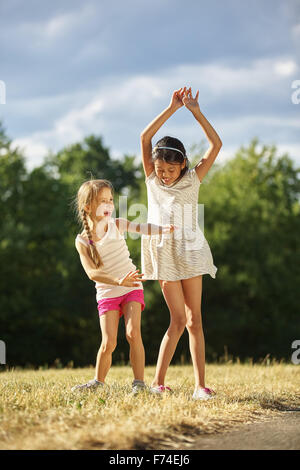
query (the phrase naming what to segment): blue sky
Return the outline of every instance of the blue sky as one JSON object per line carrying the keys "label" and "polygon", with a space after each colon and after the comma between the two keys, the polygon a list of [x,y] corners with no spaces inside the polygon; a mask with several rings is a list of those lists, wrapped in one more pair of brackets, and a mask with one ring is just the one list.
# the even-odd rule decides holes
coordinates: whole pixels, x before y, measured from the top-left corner
{"label": "blue sky", "polygon": [[[217,158],[223,161],[231,157],[241,145],[247,145],[255,135],[264,144],[276,144],[281,153],[286,152],[299,164],[300,160],[300,105],[292,102],[292,82],[300,79],[300,2],[296,0],[253,0],[249,2],[238,0],[184,1],[173,0],[129,1],[84,0],[41,2],[37,0],[7,0],[0,3],[0,78],[6,86],[6,104],[0,104],[0,117],[9,136],[15,145],[24,149],[29,169],[41,164],[49,149],[56,151],[91,134],[101,135],[113,158],[118,158],[125,154],[135,155],[140,159],[139,135],[149,122],[168,105],[173,91],[183,86],[191,86],[194,93],[199,89],[199,102],[201,111],[216,129],[224,144]],[[181,108],[164,124],[155,137],[155,141],[164,135],[173,135],[182,140],[188,150],[195,144],[202,142],[208,147],[204,132],[186,108]]]}

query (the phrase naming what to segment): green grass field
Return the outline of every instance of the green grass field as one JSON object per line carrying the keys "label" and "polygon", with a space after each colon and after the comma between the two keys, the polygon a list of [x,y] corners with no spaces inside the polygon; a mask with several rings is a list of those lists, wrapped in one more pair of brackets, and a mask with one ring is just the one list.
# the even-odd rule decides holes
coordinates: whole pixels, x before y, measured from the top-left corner
{"label": "green grass field", "polygon": [[[72,385],[85,382],[94,376],[94,368],[77,369],[19,370],[11,370],[0,373],[0,449],[155,449],[186,448],[199,434],[225,431],[242,424],[269,419],[278,415],[282,411],[300,406],[299,370],[296,365],[273,362],[269,365],[255,364],[207,364],[206,369],[206,386],[213,388],[217,392],[216,399],[198,402],[191,399],[193,391],[193,366],[171,366],[168,371],[166,384],[173,388],[173,393],[158,397],[145,392],[135,396],[131,396],[132,371],[130,367],[112,367],[108,375],[105,388],[96,391],[70,392]],[[147,367],[145,371],[145,382],[150,384],[154,374],[155,367]]]}

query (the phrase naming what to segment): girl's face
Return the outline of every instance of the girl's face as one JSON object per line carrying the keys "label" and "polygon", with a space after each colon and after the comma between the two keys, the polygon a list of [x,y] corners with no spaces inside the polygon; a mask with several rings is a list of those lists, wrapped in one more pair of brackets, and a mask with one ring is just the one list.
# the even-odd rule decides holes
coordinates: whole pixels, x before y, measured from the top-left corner
{"label": "girl's face", "polygon": [[114,210],[114,206],[113,197],[110,189],[104,186],[98,194],[97,198],[92,202],[91,206],[86,206],[88,212],[91,219],[95,221],[99,221],[105,218],[110,218]]}
{"label": "girl's face", "polygon": [[165,185],[169,185],[176,181],[180,175],[180,174],[182,170],[185,166],[185,162],[181,163],[174,163],[170,164],[162,160],[158,159],[154,162],[154,164],[155,172],[157,176]]}

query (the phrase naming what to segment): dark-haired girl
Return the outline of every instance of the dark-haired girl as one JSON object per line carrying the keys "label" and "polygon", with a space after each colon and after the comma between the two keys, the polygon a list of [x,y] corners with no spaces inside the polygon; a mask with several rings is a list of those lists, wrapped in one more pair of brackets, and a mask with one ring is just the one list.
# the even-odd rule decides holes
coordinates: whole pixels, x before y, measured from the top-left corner
{"label": "dark-haired girl", "polygon": [[[142,270],[145,280],[158,280],[170,313],[170,325],[161,342],[155,376],[150,390],[159,394],[171,389],[164,385],[166,373],[181,335],[186,327],[189,334],[189,344],[194,370],[195,382],[194,399],[211,399],[216,392],[205,387],[205,346],[201,314],[202,278],[203,274],[209,274],[214,279],[217,269],[214,265],[210,248],[198,223],[198,197],[199,189],[204,177],[214,162],[220,150],[222,143],[217,133],[201,112],[198,101],[199,90],[194,99],[190,88],[185,87],[174,91],[169,106],[147,126],[141,134],[141,145],[143,166],[145,171],[148,201],[148,223],[161,224],[175,224],[179,229],[169,234],[142,235]],[[188,109],[199,123],[207,136],[210,146],[203,158],[194,168],[190,169],[184,145],[176,138],[167,136],[159,140],[152,149],[151,139],[165,122],[177,110],[184,106]]]}

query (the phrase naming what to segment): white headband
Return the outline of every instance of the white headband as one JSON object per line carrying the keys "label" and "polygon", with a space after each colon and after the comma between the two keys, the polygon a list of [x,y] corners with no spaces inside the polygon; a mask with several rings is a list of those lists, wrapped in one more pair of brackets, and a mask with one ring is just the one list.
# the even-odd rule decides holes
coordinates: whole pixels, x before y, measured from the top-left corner
{"label": "white headband", "polygon": [[183,153],[183,152],[178,149],[170,147],[162,146],[158,146],[160,147],[155,146],[153,149],[153,153],[156,149],[167,149],[174,150],[180,152],[183,156],[185,159],[186,157]]}

